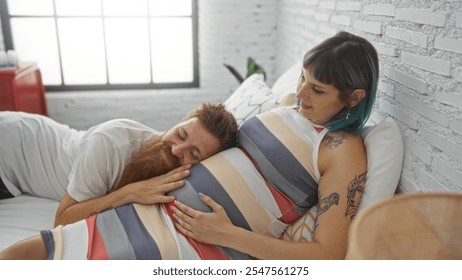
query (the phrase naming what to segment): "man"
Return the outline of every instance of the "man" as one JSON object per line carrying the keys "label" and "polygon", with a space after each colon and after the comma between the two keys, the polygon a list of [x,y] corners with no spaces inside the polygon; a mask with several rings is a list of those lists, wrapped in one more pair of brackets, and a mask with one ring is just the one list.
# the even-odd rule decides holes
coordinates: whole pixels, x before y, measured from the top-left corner
{"label": "man", "polygon": [[220,104],[205,104],[188,114],[181,122],[164,133],[160,133],[140,123],[124,119],[112,120],[93,127],[86,131],[77,131],[43,116],[14,112],[0,112],[0,176],[4,186],[3,190],[12,196],[24,193],[61,200],[55,218],[55,225],[71,223],[107,209],[134,202],[147,204],[172,201],[173,197],[163,195],[169,191],[181,187],[183,183],[182,179],[188,175],[190,166],[224,149],[234,146],[236,142],[237,126],[234,117]]}

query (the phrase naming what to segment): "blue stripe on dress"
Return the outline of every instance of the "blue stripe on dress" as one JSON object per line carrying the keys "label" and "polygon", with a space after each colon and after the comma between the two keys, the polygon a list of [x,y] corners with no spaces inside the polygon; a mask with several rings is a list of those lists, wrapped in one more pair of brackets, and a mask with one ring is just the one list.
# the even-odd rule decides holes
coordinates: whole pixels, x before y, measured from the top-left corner
{"label": "blue stripe on dress", "polygon": [[224,208],[230,219],[234,225],[250,230],[251,228],[237,206],[236,205],[221,184],[203,164],[197,164],[192,167],[190,175],[187,179],[194,188],[198,194],[200,192],[209,196]]}
{"label": "blue stripe on dress", "polygon": [[193,187],[188,179],[187,180],[186,178],[185,183],[182,187],[172,191],[168,192],[168,195],[171,195],[175,197],[175,199],[199,211],[206,212],[211,212],[211,208],[207,205],[200,199],[198,194],[194,187]]}
{"label": "blue stripe on dress", "polygon": [[115,210],[123,226],[133,248],[137,260],[157,260],[162,259],[160,251],[156,243],[144,226],[139,218],[133,205],[129,204],[124,206],[116,208]]}
{"label": "blue stripe on dress", "polygon": [[111,209],[106,211],[99,214],[96,219],[96,226],[99,233],[104,242],[107,254],[110,260],[115,260],[117,259],[122,260],[132,260],[137,259],[133,248],[122,224],[115,210]]}
{"label": "blue stripe on dress", "polygon": [[44,241],[47,253],[47,260],[53,260],[55,252],[55,247],[54,238],[52,232],[49,230],[42,230],[40,233]]}
{"label": "blue stripe on dress", "polygon": [[[210,207],[205,204],[199,197],[197,192],[190,181],[191,175],[185,182],[184,186],[168,193],[168,195],[173,195],[179,201],[197,210],[204,212],[211,212]],[[233,249],[217,246],[220,251],[221,251],[231,259],[253,259],[246,254],[240,252]],[[197,164],[202,166],[204,168],[200,168],[191,173],[195,174],[201,172],[207,172],[207,175],[205,173],[201,173],[196,176],[200,180],[211,174],[202,164]],[[219,201],[216,199],[210,195],[215,201]],[[213,189],[217,188],[217,186],[212,186]],[[194,179],[192,183],[196,182]],[[210,193],[208,190],[207,192],[209,195]],[[198,184],[195,184],[196,187]],[[202,183],[199,185],[203,185]]]}
{"label": "blue stripe on dress", "polygon": [[[301,214],[307,211],[313,205],[317,202],[317,184],[310,174],[298,161],[294,156],[278,138],[270,131],[266,127],[258,118],[254,117],[246,121],[240,129],[239,136],[239,145],[245,149],[256,162],[262,174],[268,181],[272,185],[277,189],[285,194],[294,201],[298,207],[297,212]],[[312,189],[309,192],[307,188]]]}

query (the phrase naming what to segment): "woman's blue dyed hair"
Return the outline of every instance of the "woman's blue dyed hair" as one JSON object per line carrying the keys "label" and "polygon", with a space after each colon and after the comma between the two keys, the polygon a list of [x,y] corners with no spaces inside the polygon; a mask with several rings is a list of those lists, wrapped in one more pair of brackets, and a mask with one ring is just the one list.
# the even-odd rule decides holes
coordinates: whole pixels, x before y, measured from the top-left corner
{"label": "woman's blue dyed hair", "polygon": [[[371,43],[363,38],[344,31],[342,31],[320,43],[312,49],[304,56],[303,67],[317,80],[323,83],[334,85],[340,92],[339,96],[346,107],[333,117],[325,126],[332,131],[342,130],[343,131],[360,132],[370,116],[376,96],[377,86],[379,74],[379,65],[377,52]],[[355,106],[350,108],[350,99],[352,92],[357,89],[362,89],[366,92],[364,98]]]}

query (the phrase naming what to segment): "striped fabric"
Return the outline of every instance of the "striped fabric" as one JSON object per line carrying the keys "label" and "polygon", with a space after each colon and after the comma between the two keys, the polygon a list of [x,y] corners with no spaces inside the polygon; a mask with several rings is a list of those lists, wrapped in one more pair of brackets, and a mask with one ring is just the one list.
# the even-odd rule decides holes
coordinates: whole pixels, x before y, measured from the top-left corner
{"label": "striped fabric", "polygon": [[[289,224],[297,220],[317,202],[317,183],[320,177],[316,164],[319,145],[327,130],[315,128],[293,110],[285,108],[278,108],[246,121],[240,129],[240,147],[227,150],[194,165],[184,187],[171,193],[179,200],[199,210],[211,211],[198,197],[199,192],[207,195],[223,206],[232,222],[238,226],[262,234],[280,238]],[[252,259],[252,257],[228,248],[203,244],[184,237],[174,229],[169,205],[145,205],[131,204],[104,212],[72,225],[53,230],[54,242],[47,242],[50,252],[62,252],[62,256],[55,253],[54,258],[73,259],[77,258],[90,259]]]}

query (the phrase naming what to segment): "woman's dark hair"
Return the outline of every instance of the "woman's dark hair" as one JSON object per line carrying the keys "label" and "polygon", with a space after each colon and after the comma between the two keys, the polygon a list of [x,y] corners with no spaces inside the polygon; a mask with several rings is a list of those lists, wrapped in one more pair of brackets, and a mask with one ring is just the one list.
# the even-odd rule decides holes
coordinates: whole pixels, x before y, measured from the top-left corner
{"label": "woman's dark hair", "polygon": [[[331,119],[325,126],[332,131],[341,130],[359,132],[366,122],[370,115],[375,100],[379,73],[379,65],[377,52],[371,43],[364,38],[342,31],[334,36],[325,40],[305,54],[302,67],[309,71],[314,78],[322,83],[334,85],[340,92],[340,98],[346,107]],[[365,95],[361,102],[350,108],[350,96],[355,89],[364,89]]]}

